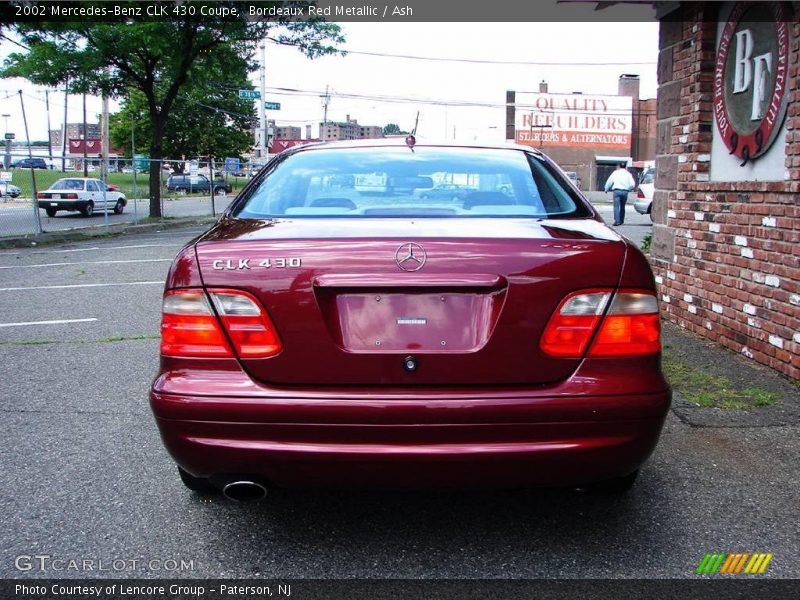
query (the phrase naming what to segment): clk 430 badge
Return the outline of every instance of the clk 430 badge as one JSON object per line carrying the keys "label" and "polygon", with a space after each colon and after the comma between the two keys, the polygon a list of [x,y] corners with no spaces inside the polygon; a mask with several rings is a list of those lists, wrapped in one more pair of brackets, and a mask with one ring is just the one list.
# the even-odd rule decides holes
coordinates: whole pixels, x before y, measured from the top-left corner
{"label": "clk 430 badge", "polygon": [[279,258],[265,259],[260,260],[256,259],[218,259],[213,261],[212,266],[213,270],[246,270],[262,268],[268,269],[273,268],[300,268],[302,265],[302,259],[298,257],[283,257]]}

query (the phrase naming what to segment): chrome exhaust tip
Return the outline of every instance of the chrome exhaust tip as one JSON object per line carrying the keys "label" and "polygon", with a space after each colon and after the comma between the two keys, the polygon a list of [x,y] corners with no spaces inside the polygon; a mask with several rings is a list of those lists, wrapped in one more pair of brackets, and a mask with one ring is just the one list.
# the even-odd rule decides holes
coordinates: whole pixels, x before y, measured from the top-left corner
{"label": "chrome exhaust tip", "polygon": [[226,498],[240,502],[248,502],[262,500],[267,494],[267,489],[262,485],[256,482],[248,480],[234,480],[229,482],[223,487],[222,492]]}

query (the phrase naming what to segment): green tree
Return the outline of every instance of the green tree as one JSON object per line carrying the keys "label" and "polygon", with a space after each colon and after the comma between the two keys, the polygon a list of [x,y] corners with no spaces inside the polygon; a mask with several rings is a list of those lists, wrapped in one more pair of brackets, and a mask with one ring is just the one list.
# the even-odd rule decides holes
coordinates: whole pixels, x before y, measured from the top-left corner
{"label": "green tree", "polygon": [[[219,158],[230,156],[239,156],[251,147],[253,142],[251,128],[256,122],[256,114],[253,101],[239,99],[236,90],[240,88],[249,88],[246,65],[243,64],[238,78],[231,77],[232,70],[216,73],[214,78],[205,77],[199,80],[189,82],[174,103],[164,133],[162,144],[163,156],[168,159],[203,156],[213,156]],[[152,136],[152,129],[146,98],[139,92],[133,92],[123,102],[121,110],[110,117],[110,138],[115,147],[123,148],[126,154],[131,154],[131,134],[133,129],[136,149],[149,148]]]}
{"label": "green tree", "polygon": [[384,126],[383,131],[384,135],[400,135],[410,133],[403,130],[397,124],[393,123],[390,123]]}
{"label": "green tree", "polygon": [[[229,68],[231,56],[241,57],[251,65],[258,44],[268,36],[279,43],[295,46],[310,58],[336,53],[335,45],[345,41],[337,25],[318,21],[308,22],[247,21],[240,2],[215,2],[216,7],[238,8],[242,18],[232,19],[201,15],[196,2],[161,2],[167,8],[168,17],[158,21],[99,22],[88,19],[82,22],[21,22],[10,25],[20,36],[28,50],[9,54],[0,73],[0,77],[22,77],[41,85],[68,87],[71,93],[92,93],[126,98],[141,94],[150,120],[149,153],[152,160],[163,159],[165,138],[174,106],[187,95],[187,83],[200,80],[210,73],[220,73]],[[160,169],[150,169],[150,216],[160,218]],[[132,0],[126,3],[132,8],[142,5]],[[197,10],[187,10],[193,4]]]}

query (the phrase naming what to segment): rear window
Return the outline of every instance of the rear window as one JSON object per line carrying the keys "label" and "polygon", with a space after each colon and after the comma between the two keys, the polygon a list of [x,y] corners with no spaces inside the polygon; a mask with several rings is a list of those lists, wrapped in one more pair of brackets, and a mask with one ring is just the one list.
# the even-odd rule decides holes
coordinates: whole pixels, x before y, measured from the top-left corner
{"label": "rear window", "polygon": [[641,179],[640,184],[653,184],[655,176],[655,168],[650,168],[643,172]]}
{"label": "rear window", "polygon": [[55,190],[73,190],[80,191],[84,190],[84,180],[76,179],[62,179],[57,181],[52,185],[50,189]]}
{"label": "rear window", "polygon": [[272,164],[264,179],[237,202],[232,214],[243,218],[300,217],[534,217],[539,218],[589,216],[588,210],[566,186],[560,176],[542,159],[531,153],[514,150],[428,147],[404,148],[383,148],[323,149],[303,151]]}

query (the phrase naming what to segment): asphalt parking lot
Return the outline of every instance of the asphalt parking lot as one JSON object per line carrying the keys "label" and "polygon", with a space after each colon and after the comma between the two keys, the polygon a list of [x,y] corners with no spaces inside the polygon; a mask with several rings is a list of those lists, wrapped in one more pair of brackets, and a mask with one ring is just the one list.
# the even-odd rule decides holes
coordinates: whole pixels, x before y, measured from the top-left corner
{"label": "asphalt parking lot", "polygon": [[[622,498],[585,496],[568,491],[421,492],[279,491],[260,504],[239,505],[217,497],[198,496],[185,489],[160,442],[147,402],[147,389],[157,369],[160,300],[165,273],[177,250],[200,230],[186,229],[0,252],[0,338],[4,448],[0,460],[0,512],[2,519],[0,574],[4,577],[104,577],[443,578],[619,577],[636,578],[692,578],[705,552],[774,552],[766,577],[800,577],[800,428],[797,423],[772,426],[695,427],[671,412],[659,445],[631,493]],[[19,556],[45,555],[59,560],[127,560],[127,568],[102,572],[20,570]],[[171,560],[187,564],[183,571],[169,570]]]}
{"label": "asphalt parking lot", "polygon": [[[149,216],[149,199],[129,199],[122,215],[116,215],[109,209],[107,219],[101,210],[97,209],[93,217],[85,217],[79,212],[60,211],[53,217],[48,217],[42,209],[38,210],[42,231],[51,232],[104,226],[106,222],[110,225],[139,222]],[[234,199],[236,195],[219,195],[215,197],[213,208],[210,196],[187,196],[166,194],[162,199],[162,213],[165,218],[210,216],[220,214]],[[0,201],[0,236],[16,236],[31,235],[36,232],[36,218],[29,198]]]}

